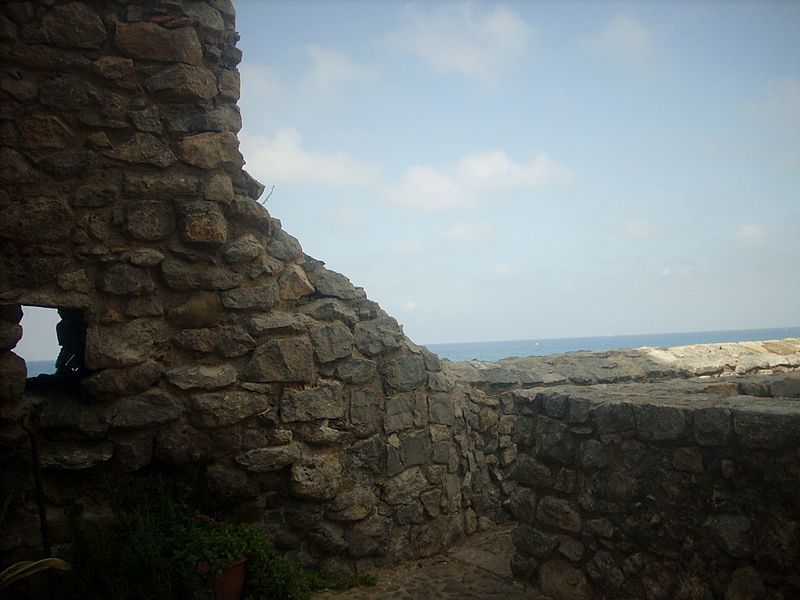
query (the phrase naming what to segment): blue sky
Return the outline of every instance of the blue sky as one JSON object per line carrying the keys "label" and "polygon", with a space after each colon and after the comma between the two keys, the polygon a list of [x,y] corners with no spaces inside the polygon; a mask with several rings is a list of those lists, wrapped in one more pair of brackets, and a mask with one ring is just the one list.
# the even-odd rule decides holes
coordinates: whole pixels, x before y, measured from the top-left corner
{"label": "blue sky", "polygon": [[308,253],[348,276],[401,322],[412,339],[420,343],[560,337],[791,326],[800,323],[800,3],[587,2],[438,3],[238,1],[244,127],[239,137],[249,172],[274,191],[266,206]]}

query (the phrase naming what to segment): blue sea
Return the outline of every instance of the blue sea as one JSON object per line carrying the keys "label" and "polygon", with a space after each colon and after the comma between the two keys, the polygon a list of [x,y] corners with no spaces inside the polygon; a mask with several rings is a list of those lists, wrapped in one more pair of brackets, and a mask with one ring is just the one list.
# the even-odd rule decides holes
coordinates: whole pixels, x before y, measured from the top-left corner
{"label": "blue sea", "polygon": [[784,327],[784,328],[715,331],[592,337],[541,339],[483,342],[451,343],[426,344],[427,348],[442,358],[458,361],[476,359],[492,361],[515,356],[541,356],[583,350],[596,351],[645,347],[666,347],[697,344],[767,340],[800,337],[800,327]]}

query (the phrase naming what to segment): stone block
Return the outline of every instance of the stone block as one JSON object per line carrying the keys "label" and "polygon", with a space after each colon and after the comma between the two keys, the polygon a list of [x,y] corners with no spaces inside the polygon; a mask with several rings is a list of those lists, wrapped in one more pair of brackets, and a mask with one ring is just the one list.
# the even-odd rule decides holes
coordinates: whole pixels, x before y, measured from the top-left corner
{"label": "stone block", "polygon": [[190,423],[200,429],[211,429],[231,425],[248,418],[252,417],[269,409],[271,404],[271,398],[265,394],[238,390],[231,390],[227,391],[192,395],[189,406],[191,410],[189,417]]}
{"label": "stone block", "polygon": [[81,48],[96,49],[101,48],[106,38],[106,30],[103,22],[97,14],[82,2],[73,2],[69,4],[57,6],[42,18],[41,31],[47,41],[62,48]]}
{"label": "stone block", "polygon": [[231,264],[235,264],[252,260],[260,255],[264,249],[264,245],[253,234],[245,234],[224,248],[222,254],[225,261]]}
{"label": "stone block", "polygon": [[398,394],[387,398],[385,403],[386,409],[384,416],[384,428],[387,434],[405,429],[413,426],[413,404],[414,400],[412,394]]}
{"label": "stone block", "polygon": [[40,448],[40,465],[46,469],[58,469],[72,471],[86,470],[110,460],[114,452],[114,444],[108,441],[64,440],[60,441],[54,440],[49,440]]}
{"label": "stone block", "polygon": [[751,533],[752,526],[751,522],[745,515],[725,514],[719,514],[708,517],[702,525],[707,529],[720,547],[729,555],[736,558],[748,558],[752,553],[752,546]]}
{"label": "stone block", "polygon": [[704,473],[703,458],[699,448],[691,447],[683,447],[674,450],[672,456],[672,466],[677,470],[692,473]]}
{"label": "stone block", "polygon": [[244,288],[240,288],[223,291],[221,295],[221,299],[222,303],[226,308],[240,310],[255,309],[267,311],[277,305],[280,301],[278,287],[274,284],[269,284],[260,287]]}
{"label": "stone block", "polygon": [[213,73],[207,69],[200,67],[183,64],[176,64],[168,66],[145,81],[143,86],[152,94],[177,100],[206,101],[212,99],[217,93],[216,80]]}
{"label": "stone block", "polygon": [[179,367],[166,372],[166,379],[172,384],[184,390],[193,389],[212,389],[224,387],[229,385],[236,381],[238,374],[236,368],[231,365],[221,365],[217,366],[193,366]]}
{"label": "stone block", "polygon": [[537,519],[543,523],[567,531],[575,533],[579,532],[581,528],[581,516],[579,511],[572,506],[570,502],[564,499],[553,496],[545,496],[539,500],[537,512]]}
{"label": "stone block", "polygon": [[304,270],[299,265],[289,264],[281,274],[279,278],[280,295],[282,299],[289,300],[296,300],[314,293],[315,289],[307,277]]}
{"label": "stone block", "polygon": [[637,433],[641,439],[649,441],[671,441],[681,439],[687,434],[689,427],[686,410],[675,407],[646,404],[633,406]]}
{"label": "stone block", "polygon": [[285,445],[252,449],[236,457],[236,463],[249,472],[262,473],[277,471],[300,460],[302,455],[302,451],[300,445],[294,442]]}
{"label": "stone block", "polygon": [[158,382],[162,374],[162,367],[156,361],[148,361],[141,364],[125,368],[106,368],[83,379],[81,383],[91,396],[98,399],[109,399],[116,396],[133,395],[143,392]]}
{"label": "stone block", "polygon": [[192,202],[179,205],[181,227],[180,231],[181,239],[185,242],[195,243],[224,244],[227,240],[227,233],[228,225],[217,203],[213,202]]}
{"label": "stone block", "polygon": [[194,294],[185,302],[169,311],[169,317],[174,326],[178,327],[197,328],[218,326],[223,320],[223,310],[218,294],[213,292],[199,292]]}
{"label": "stone block", "polygon": [[314,364],[312,347],[307,338],[303,337],[296,338],[286,338],[271,340],[260,346],[255,350],[245,373],[247,381],[259,381],[263,382],[282,381],[313,382],[316,377],[316,370]]}
{"label": "stone block", "polygon": [[240,501],[255,497],[258,493],[258,487],[255,481],[251,480],[245,472],[240,469],[226,463],[216,463],[208,466],[206,470],[206,484],[211,497],[219,501],[225,502]]}
{"label": "stone block", "polygon": [[202,47],[194,29],[190,27],[181,27],[173,29],[169,29],[150,22],[135,22],[131,23],[117,22],[115,36],[115,43],[117,47],[124,55],[132,58],[165,62],[179,62],[191,64],[201,64],[203,55]]}
{"label": "stone block", "polygon": [[[210,291],[217,290],[229,290],[239,287],[244,280],[243,276],[225,267],[215,266],[199,263],[188,263],[175,259],[167,258],[160,265],[162,274],[169,287],[177,291],[204,290]],[[245,296],[255,292],[246,292]],[[235,297],[229,303],[237,301]]]}
{"label": "stone block", "polygon": [[429,487],[427,480],[419,466],[413,466],[386,480],[383,489],[382,500],[390,505],[408,504],[418,499],[421,493]]}
{"label": "stone block", "polygon": [[169,203],[157,201],[141,201],[131,203],[126,206],[126,222],[125,229],[128,234],[137,240],[150,241],[160,241],[168,238],[175,229],[175,218],[173,206]]}
{"label": "stone block", "polygon": [[389,357],[384,357],[379,364],[379,370],[386,388],[398,392],[409,391],[423,385],[427,374],[422,356],[407,350],[402,350]]}
{"label": "stone block", "polygon": [[359,521],[365,518],[371,514],[377,502],[377,498],[373,492],[367,487],[363,485],[355,483],[351,483],[341,489],[335,498],[330,504],[325,513],[325,517],[331,520],[338,521]]}
{"label": "stone block", "polygon": [[312,501],[322,501],[334,499],[341,483],[342,467],[340,461],[335,455],[320,455],[307,458],[292,465],[290,476],[291,491],[293,496]]}
{"label": "stone block", "polygon": [[23,243],[42,242],[60,240],[70,237],[73,230],[73,213],[66,201],[56,198],[31,198],[22,203],[15,203],[5,206],[0,213],[0,239],[18,240]]}
{"label": "stone block", "polygon": [[86,365],[90,370],[94,370],[108,367],[122,367],[134,365],[145,362],[153,348],[159,334],[160,326],[158,322],[150,319],[140,318],[126,324],[114,325],[91,325],[87,328],[86,339]]}
{"label": "stone block", "polygon": [[341,380],[347,383],[358,384],[366,383],[377,377],[377,372],[376,363],[370,360],[359,358],[349,358],[349,359],[338,362],[334,369],[334,375]]}
{"label": "stone block", "polygon": [[322,383],[315,387],[302,390],[286,390],[281,400],[280,412],[282,421],[286,422],[301,421],[312,421],[325,418],[335,419],[343,417],[345,413],[344,400],[341,393],[341,383],[331,381]]}
{"label": "stone block", "polygon": [[156,291],[156,286],[149,273],[146,269],[135,266],[122,263],[118,263],[105,270],[100,277],[98,283],[98,288],[104,292],[117,295],[142,295]]}
{"label": "stone block", "polygon": [[733,421],[734,431],[740,444],[746,448],[794,448],[800,441],[800,408],[784,405],[770,405],[762,404],[758,406],[743,408],[735,408],[733,412]]}
{"label": "stone block", "polygon": [[545,559],[549,558],[553,553],[559,544],[558,540],[554,537],[546,534],[535,528],[525,524],[520,524],[512,532],[512,539],[514,546],[518,552],[520,551],[527,555]]}
{"label": "stone block", "polygon": [[632,405],[621,403],[608,403],[595,406],[591,412],[596,422],[598,433],[616,433],[635,429],[635,419]]}
{"label": "stone block", "polygon": [[354,390],[350,396],[350,421],[355,426],[372,432],[377,431],[381,424],[383,419],[382,410],[382,397],[379,393],[369,390]]}
{"label": "stone block", "polygon": [[105,152],[106,157],[129,163],[156,166],[164,169],[175,163],[177,159],[171,150],[157,137],[149,133],[135,132],[129,140]]}
{"label": "stone block", "polygon": [[359,351],[368,356],[374,356],[402,346],[404,335],[402,329],[394,318],[388,316],[356,323],[354,329],[356,345]]}
{"label": "stone block", "polygon": [[726,444],[731,440],[732,428],[732,417],[730,409],[726,407],[705,407],[694,410],[694,436],[697,443],[703,446],[722,446]]}
{"label": "stone block", "polygon": [[351,356],[354,344],[354,338],[348,327],[343,324],[339,321],[334,322],[312,329],[309,334],[314,350],[315,355],[321,363],[324,363]]}
{"label": "stone block", "polygon": [[428,416],[430,422],[440,424],[451,426],[455,423],[455,412],[453,399],[448,394],[436,394],[428,397]]}
{"label": "stone block", "polygon": [[207,132],[184,137],[179,143],[179,155],[182,160],[190,165],[204,169],[212,169],[222,166],[228,166],[241,167],[244,161],[238,149],[238,141],[235,134],[228,132],[217,133],[213,132]]}
{"label": "stone block", "polygon": [[542,594],[554,600],[590,600],[594,597],[591,585],[581,570],[560,559],[555,559],[544,563],[540,566],[538,580],[539,588]]}
{"label": "stone block", "polygon": [[183,409],[175,399],[161,390],[154,390],[134,396],[126,396],[112,403],[103,406],[102,413],[106,422],[114,429],[138,429],[157,426],[177,419],[183,414]]}
{"label": "stone block", "polygon": [[430,437],[426,429],[402,434],[400,437],[401,461],[405,467],[416,465],[427,464],[431,458],[431,444]]}
{"label": "stone block", "polygon": [[0,351],[13,349],[22,337],[23,331],[21,325],[4,321],[0,323]]}
{"label": "stone block", "polygon": [[347,541],[349,554],[358,558],[375,555],[380,556],[387,554],[391,542],[392,520],[375,512],[373,515],[347,528],[344,535]]}

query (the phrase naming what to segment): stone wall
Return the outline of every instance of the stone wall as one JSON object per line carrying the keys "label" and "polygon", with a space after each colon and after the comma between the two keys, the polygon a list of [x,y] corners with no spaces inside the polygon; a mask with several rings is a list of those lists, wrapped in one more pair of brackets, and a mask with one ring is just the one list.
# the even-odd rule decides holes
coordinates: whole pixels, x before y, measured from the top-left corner
{"label": "stone wall", "polygon": [[[0,433],[2,494],[12,496],[11,512],[4,523],[0,550],[39,555],[37,510],[33,491],[30,438],[20,423],[36,431],[47,511],[56,543],[68,536],[67,513],[101,519],[107,511],[98,494],[103,480],[166,471],[189,480],[210,498],[268,526],[279,544],[314,562],[333,556],[364,559],[429,555],[476,527],[479,514],[470,508],[474,495],[481,506],[490,506],[486,467],[476,457],[472,410],[479,411],[469,388],[456,388],[433,354],[407,340],[399,324],[346,278],[303,253],[300,245],[258,201],[264,188],[244,171],[236,133],[241,127],[234,9],[229,0],[117,2],[17,2],[0,4],[0,245]],[[74,346],[84,351],[78,382],[56,377],[26,382],[25,362],[12,352],[22,333],[20,304],[70,309]]]}
{"label": "stone wall", "polygon": [[697,380],[659,384],[625,384],[579,387],[571,386],[510,391],[503,397],[507,410],[515,416],[514,437],[520,455],[507,473],[513,489],[505,504],[519,524],[514,533],[516,553],[512,567],[517,575],[535,581],[543,593],[554,598],[796,598],[800,593],[800,377],[770,376],[717,381]]}

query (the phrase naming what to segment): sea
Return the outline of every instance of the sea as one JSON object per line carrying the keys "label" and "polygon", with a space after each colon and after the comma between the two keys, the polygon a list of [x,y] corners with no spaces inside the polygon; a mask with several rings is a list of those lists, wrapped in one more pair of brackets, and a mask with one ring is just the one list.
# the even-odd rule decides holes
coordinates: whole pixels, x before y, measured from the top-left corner
{"label": "sea", "polygon": [[698,344],[753,341],[789,338],[800,338],[800,327],[785,327],[781,328],[736,330],[628,335],[612,336],[538,339],[504,341],[426,344],[427,348],[441,357],[456,361],[463,361],[475,359],[490,361],[517,356],[542,356],[582,350],[595,351],[649,347],[667,347]]}
{"label": "sea", "polygon": [[[783,328],[713,331],[612,336],[538,339],[482,342],[448,343],[426,344],[427,348],[442,358],[459,361],[476,359],[490,361],[516,356],[541,356],[582,350],[595,351],[645,347],[666,347],[697,344],[767,340],[789,338],[800,338],[800,327],[785,327]],[[50,374],[55,372],[55,360],[27,361],[28,377],[34,377],[40,374]]]}

